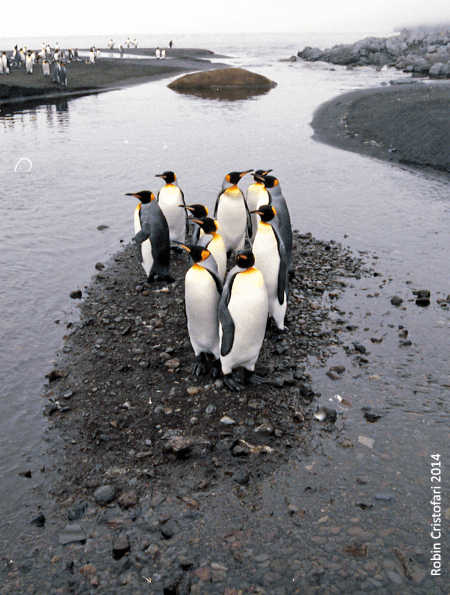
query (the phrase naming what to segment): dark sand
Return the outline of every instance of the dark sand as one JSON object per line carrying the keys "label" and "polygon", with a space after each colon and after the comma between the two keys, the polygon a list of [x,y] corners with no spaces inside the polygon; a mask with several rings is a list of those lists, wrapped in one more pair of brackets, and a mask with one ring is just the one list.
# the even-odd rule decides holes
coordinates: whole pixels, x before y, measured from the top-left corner
{"label": "dark sand", "polygon": [[314,130],[314,138],[318,140],[345,150],[361,153],[371,157],[410,166],[450,172],[450,122],[449,118],[450,86],[449,82],[431,83],[415,82],[417,83],[396,85],[347,93],[337,97],[319,107],[315,113],[311,125]]}
{"label": "dark sand", "polygon": [[[18,69],[12,68],[9,75],[1,75],[0,80],[0,103],[21,102],[42,97],[68,96],[115,89],[194,71],[220,68],[227,65],[218,63],[211,63],[210,58],[221,58],[208,50],[196,49],[186,49],[168,50],[166,59],[155,59],[155,49],[149,49],[127,49],[122,58],[107,57],[106,54],[111,54],[111,50],[103,50],[100,58],[95,65],[88,64],[84,56],[80,61],[66,63],[68,78],[67,89],[63,89],[60,85],[52,81],[52,76],[44,77],[41,64],[35,64],[32,75],[27,75],[24,65]],[[148,59],[142,58],[130,58],[133,54],[141,56],[148,56]],[[115,55],[119,55],[119,50],[114,50]]]}

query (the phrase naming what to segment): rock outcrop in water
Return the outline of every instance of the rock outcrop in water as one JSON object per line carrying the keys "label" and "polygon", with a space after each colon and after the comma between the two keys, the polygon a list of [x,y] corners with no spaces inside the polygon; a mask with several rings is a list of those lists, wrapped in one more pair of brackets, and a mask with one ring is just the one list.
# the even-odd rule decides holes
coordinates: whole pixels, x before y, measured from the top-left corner
{"label": "rock outcrop in water", "polygon": [[450,30],[434,31],[419,29],[412,30],[404,29],[397,35],[386,38],[368,37],[353,44],[343,44],[324,50],[318,48],[306,47],[298,53],[299,57],[307,61],[323,61],[338,65],[355,66],[365,66],[369,65],[377,67],[389,66],[410,73],[414,76],[428,76],[432,78],[450,78]]}
{"label": "rock outcrop in water", "polygon": [[259,88],[268,89],[276,86],[276,83],[264,76],[239,68],[222,68],[220,69],[194,73],[183,76],[168,85],[169,88],[178,91],[191,91],[224,88]]}

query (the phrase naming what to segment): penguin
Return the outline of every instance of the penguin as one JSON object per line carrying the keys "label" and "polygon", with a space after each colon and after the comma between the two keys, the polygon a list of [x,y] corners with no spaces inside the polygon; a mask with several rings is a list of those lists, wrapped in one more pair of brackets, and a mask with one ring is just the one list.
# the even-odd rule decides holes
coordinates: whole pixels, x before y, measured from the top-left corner
{"label": "penguin", "polygon": [[[191,205],[179,205],[187,212],[188,218],[187,222],[192,221],[193,225],[191,236],[191,243],[195,245],[198,241],[200,236],[204,233],[202,229],[198,224],[193,221],[196,219],[201,219],[206,217],[210,214],[208,208],[201,204],[195,204]],[[189,217],[189,214],[192,214],[192,218]]]}
{"label": "penguin", "polygon": [[166,219],[159,206],[155,196],[151,191],[145,190],[135,193],[127,193],[127,196],[134,196],[140,200],[140,203],[135,210],[134,220],[135,240],[138,246],[142,265],[150,283],[158,276],[170,283],[174,281],[170,274],[170,249],[169,230]]}
{"label": "penguin", "polygon": [[58,61],[54,62],[53,73],[52,81],[58,83],[59,85],[60,81],[60,65]]}
{"label": "penguin", "polygon": [[160,55],[161,53],[159,47],[157,47],[155,51],[155,55],[157,59],[160,59]]}
{"label": "penguin", "polygon": [[2,54],[0,61],[0,74],[6,73],[4,74],[9,74],[9,67],[8,60],[5,50]]}
{"label": "penguin", "polygon": [[95,64],[95,54],[93,46],[90,51],[89,58],[89,63],[91,64]]}
{"label": "penguin", "polygon": [[201,376],[207,373],[207,354],[212,354],[214,359],[211,370],[212,376],[216,378],[220,373],[220,349],[219,338],[218,305],[222,290],[222,281],[219,276],[216,262],[209,251],[201,246],[179,244],[189,253],[193,263],[187,272],[185,278],[185,308],[190,341],[195,355],[195,361],[192,372],[195,376]]}
{"label": "penguin", "polygon": [[227,257],[225,245],[221,236],[217,231],[218,225],[216,221],[210,217],[206,217],[201,219],[193,218],[193,222],[198,224],[204,234],[198,239],[197,244],[199,246],[205,247],[211,254],[216,262],[219,276],[223,282],[225,278],[227,261]]}
{"label": "penguin", "polygon": [[220,231],[226,246],[227,254],[233,250],[238,251],[244,248],[247,233],[251,234],[249,227],[250,221],[247,204],[244,195],[237,185],[243,176],[254,170],[248,170],[243,172],[232,172],[226,175],[222,185],[222,191],[216,200],[214,212],[214,217],[218,222]]}
{"label": "penguin", "polygon": [[284,320],[286,315],[289,277],[287,256],[283,240],[280,233],[276,210],[273,205],[262,205],[254,213],[260,217],[252,248],[255,259],[255,267],[259,269],[263,275],[267,290],[269,314],[274,320],[278,332],[284,332]]}
{"label": "penguin", "polygon": [[185,210],[178,207],[185,206],[184,194],[177,184],[177,177],[173,171],[167,171],[162,174],[154,176],[162,178],[167,183],[158,191],[157,200],[159,205],[167,221],[169,228],[171,242],[184,243],[188,228],[188,224]]}
{"label": "penguin", "polygon": [[293,243],[292,228],[289,211],[284,197],[282,193],[279,181],[276,177],[268,175],[260,176],[261,175],[256,175],[257,180],[263,182],[269,194],[269,204],[274,206],[276,210],[279,226],[280,234],[283,240],[286,252],[288,263],[289,273],[293,276],[292,255],[292,245]]}
{"label": "penguin", "polygon": [[273,170],[263,170],[259,169],[253,173],[254,182],[247,187],[246,198],[248,209],[251,214],[252,230],[252,235],[251,239],[253,239],[256,233],[258,224],[258,216],[254,213],[261,204],[268,204],[269,200],[269,195],[263,183],[255,178],[256,175],[266,175]]}
{"label": "penguin", "polygon": [[220,347],[220,357],[224,383],[230,390],[239,391],[244,387],[234,375],[233,371],[239,367],[243,367],[245,372],[245,380],[253,384],[260,384],[266,381],[253,372],[264,338],[268,314],[268,297],[263,275],[254,265],[254,256],[251,249],[246,249],[236,254],[236,266],[231,269],[227,276],[218,307]]}
{"label": "penguin", "polygon": [[18,48],[17,44],[14,49],[13,56],[15,67],[19,68],[21,63],[21,57]]}
{"label": "penguin", "polygon": [[112,50],[114,47],[114,43],[112,38],[108,44],[108,48]]}
{"label": "penguin", "polygon": [[100,59],[100,55],[101,51],[98,47],[97,49],[96,52],[96,60],[98,61]]}
{"label": "penguin", "polygon": [[63,87],[67,88],[67,72],[64,61],[62,63],[60,69],[60,83]]}
{"label": "penguin", "polygon": [[27,74],[32,74],[33,72],[33,63],[32,58],[30,50],[27,54],[26,59],[26,70]]}
{"label": "penguin", "polygon": [[50,66],[49,62],[45,59],[42,64],[43,72],[43,73],[45,77],[49,77],[50,75]]}

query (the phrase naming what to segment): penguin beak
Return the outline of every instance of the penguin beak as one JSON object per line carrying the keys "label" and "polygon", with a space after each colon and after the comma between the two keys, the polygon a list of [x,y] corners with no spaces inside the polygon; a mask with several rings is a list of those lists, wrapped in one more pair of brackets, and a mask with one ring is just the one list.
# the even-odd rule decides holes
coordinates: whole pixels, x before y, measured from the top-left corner
{"label": "penguin beak", "polygon": [[258,174],[254,174],[254,178],[255,180],[264,184],[265,182],[265,181],[264,177]]}
{"label": "penguin beak", "polygon": [[240,179],[241,178],[248,173],[250,173],[255,170],[252,169],[250,170],[248,170],[243,172],[239,174]]}
{"label": "penguin beak", "polygon": [[166,178],[164,174],[158,174],[160,175],[155,175],[155,177],[159,177],[165,180]]}
{"label": "penguin beak", "polygon": [[262,215],[264,214],[258,210],[253,210],[255,211],[250,211],[250,214],[254,214],[253,213],[255,214]]}
{"label": "penguin beak", "polygon": [[203,221],[198,219],[192,219],[192,221],[200,225],[204,224],[203,223]]}
{"label": "penguin beak", "polygon": [[187,252],[191,252],[191,251],[190,247],[186,245],[179,242],[174,241],[174,243],[175,243],[186,250]]}

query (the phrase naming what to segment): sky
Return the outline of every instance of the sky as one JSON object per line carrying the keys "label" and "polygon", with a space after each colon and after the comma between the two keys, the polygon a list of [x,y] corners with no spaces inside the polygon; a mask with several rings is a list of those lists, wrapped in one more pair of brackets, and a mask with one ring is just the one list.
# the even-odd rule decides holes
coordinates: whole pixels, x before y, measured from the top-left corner
{"label": "sky", "polygon": [[441,23],[450,24],[450,0],[236,0],[228,0],[224,2],[197,0],[144,2],[135,0],[116,2],[85,0],[63,3],[56,7],[45,9],[34,0],[20,0],[20,13],[11,18],[0,19],[0,38],[39,36],[43,38],[68,35],[89,35],[142,34],[165,33],[171,36],[177,33],[233,32],[388,32],[419,24]]}

